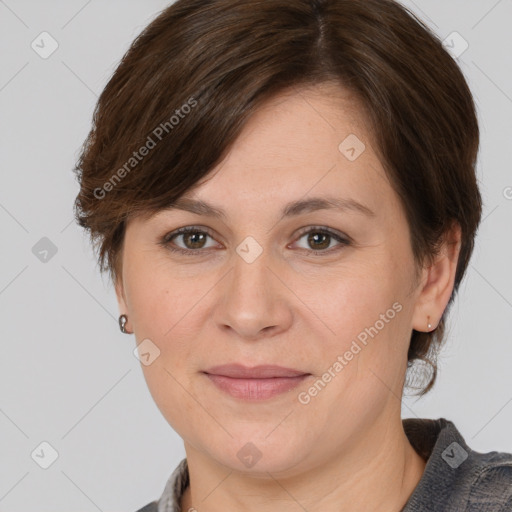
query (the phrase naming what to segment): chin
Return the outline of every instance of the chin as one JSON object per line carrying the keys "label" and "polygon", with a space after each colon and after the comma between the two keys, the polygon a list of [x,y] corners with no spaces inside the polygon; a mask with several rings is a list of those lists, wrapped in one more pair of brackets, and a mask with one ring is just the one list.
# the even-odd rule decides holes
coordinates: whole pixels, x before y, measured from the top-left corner
{"label": "chin", "polygon": [[[292,469],[300,463],[303,457],[296,448],[302,445],[299,439],[294,442],[289,442],[294,438],[287,437],[287,443],[282,440],[278,435],[274,440],[264,439],[266,433],[259,439],[253,439],[251,442],[251,436],[243,437],[243,440],[229,440],[228,446],[224,445],[215,450],[209,449],[211,456],[220,463],[232,470],[252,475],[256,477],[268,478],[268,473],[274,474],[281,473],[285,475],[292,474]],[[284,446],[288,443],[288,449]]]}

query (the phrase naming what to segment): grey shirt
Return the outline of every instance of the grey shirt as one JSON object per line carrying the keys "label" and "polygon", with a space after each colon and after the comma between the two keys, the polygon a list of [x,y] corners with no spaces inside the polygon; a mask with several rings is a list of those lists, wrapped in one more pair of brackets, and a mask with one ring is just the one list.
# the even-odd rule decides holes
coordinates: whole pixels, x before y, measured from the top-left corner
{"label": "grey shirt", "polygon": [[[427,462],[423,475],[401,512],[512,512],[512,454],[494,451],[482,453],[471,450],[453,423],[445,418],[433,419],[419,419],[409,418],[402,420],[405,432],[412,446]],[[162,495],[159,500],[152,502],[136,512],[183,512],[180,507],[181,496],[190,482],[186,457],[178,465],[167,481]]]}

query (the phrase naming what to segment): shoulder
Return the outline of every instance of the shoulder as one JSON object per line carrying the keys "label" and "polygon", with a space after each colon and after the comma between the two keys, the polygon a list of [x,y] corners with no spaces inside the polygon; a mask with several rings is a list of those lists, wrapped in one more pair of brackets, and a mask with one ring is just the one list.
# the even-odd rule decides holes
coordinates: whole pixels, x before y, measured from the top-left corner
{"label": "shoulder", "polygon": [[157,500],[148,504],[142,508],[136,511],[137,512],[157,512],[158,510],[158,502]]}
{"label": "shoulder", "polygon": [[512,508],[512,453],[494,451],[483,453],[474,450],[469,447],[461,433],[452,422],[444,418],[428,419],[416,418],[404,421],[404,428],[411,443],[416,450],[427,462],[424,473],[402,512],[413,512],[454,510],[496,512],[510,512]]}
{"label": "shoulder", "polygon": [[500,506],[496,511],[504,511],[512,509],[512,454],[501,452],[491,452],[483,454],[478,452],[472,452],[474,466],[475,470],[471,484],[468,504],[471,510],[485,510],[490,505]]}
{"label": "shoulder", "polygon": [[157,512],[161,511],[170,512],[175,512],[180,511],[180,504],[183,494],[189,483],[188,463],[186,457],[181,460],[172,473],[166,483],[162,494],[158,500],[153,501],[135,512]]}
{"label": "shoulder", "polygon": [[446,421],[435,447],[441,452],[441,458],[444,462],[445,478],[450,478],[454,486],[460,490],[460,503],[464,501],[463,496],[467,496],[467,511],[476,511],[503,512],[511,510],[512,498],[512,453],[497,451],[492,451],[484,453],[471,449],[466,443],[461,434],[452,422]]}

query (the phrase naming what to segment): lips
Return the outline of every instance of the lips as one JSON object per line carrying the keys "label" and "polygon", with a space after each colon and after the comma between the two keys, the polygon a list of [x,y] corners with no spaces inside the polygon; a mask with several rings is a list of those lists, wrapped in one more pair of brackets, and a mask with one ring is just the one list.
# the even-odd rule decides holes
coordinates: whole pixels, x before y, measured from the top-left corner
{"label": "lips", "polygon": [[260,379],[284,377],[296,377],[305,375],[309,375],[309,373],[300,370],[278,366],[279,365],[261,365],[253,367],[249,367],[239,364],[227,364],[223,365],[215,366],[204,371],[203,373],[241,379]]}
{"label": "lips", "polygon": [[266,400],[288,392],[295,388],[312,375],[300,370],[273,365],[262,365],[254,367],[248,367],[238,364],[230,364],[212,367],[202,373],[221,391],[230,395],[235,398],[252,401]]}

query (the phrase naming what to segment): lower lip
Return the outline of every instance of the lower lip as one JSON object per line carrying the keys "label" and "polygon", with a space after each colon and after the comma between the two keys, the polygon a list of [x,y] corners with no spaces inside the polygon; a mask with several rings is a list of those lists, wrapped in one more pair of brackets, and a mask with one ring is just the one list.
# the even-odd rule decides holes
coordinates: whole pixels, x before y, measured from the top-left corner
{"label": "lower lip", "polygon": [[292,390],[304,381],[309,375],[303,375],[295,377],[282,377],[255,379],[251,379],[233,378],[219,375],[207,374],[205,375],[221,390],[236,398],[247,400],[264,400],[286,392]]}

